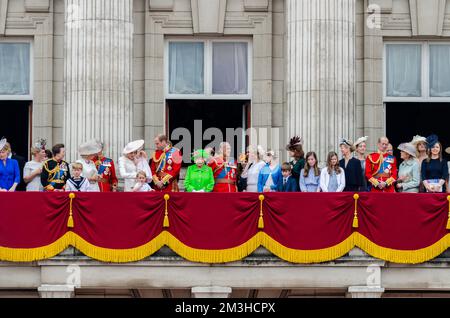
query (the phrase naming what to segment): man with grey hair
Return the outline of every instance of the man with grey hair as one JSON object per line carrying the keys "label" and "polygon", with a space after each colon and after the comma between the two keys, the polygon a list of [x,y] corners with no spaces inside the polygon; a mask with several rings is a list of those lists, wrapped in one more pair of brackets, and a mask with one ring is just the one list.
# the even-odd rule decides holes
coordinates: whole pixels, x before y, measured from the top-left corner
{"label": "man with grey hair", "polygon": [[396,158],[388,152],[389,141],[387,137],[380,137],[378,140],[378,152],[370,154],[366,159],[366,169],[365,173],[367,180],[372,184],[372,192],[395,192],[395,187],[393,186],[397,179],[397,165]]}

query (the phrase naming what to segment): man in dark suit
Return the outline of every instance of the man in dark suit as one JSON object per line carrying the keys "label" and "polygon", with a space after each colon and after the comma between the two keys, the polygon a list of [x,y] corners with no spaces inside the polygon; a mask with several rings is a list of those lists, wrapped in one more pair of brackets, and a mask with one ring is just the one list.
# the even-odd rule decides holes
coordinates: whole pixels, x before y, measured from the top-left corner
{"label": "man in dark suit", "polygon": [[281,167],[282,171],[283,178],[282,178],[277,186],[277,192],[299,192],[299,185],[294,177],[292,177],[292,166],[288,163],[283,163]]}

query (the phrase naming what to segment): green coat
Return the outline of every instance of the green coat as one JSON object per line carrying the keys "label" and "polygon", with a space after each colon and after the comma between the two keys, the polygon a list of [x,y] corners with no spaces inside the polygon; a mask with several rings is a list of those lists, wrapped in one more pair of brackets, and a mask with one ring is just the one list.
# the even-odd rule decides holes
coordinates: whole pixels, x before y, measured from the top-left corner
{"label": "green coat", "polygon": [[189,166],[186,175],[184,183],[186,192],[190,192],[203,190],[205,192],[211,192],[214,187],[214,178],[212,168],[204,164],[201,168],[198,168],[196,164]]}
{"label": "green coat", "polygon": [[290,163],[292,167],[292,176],[297,180],[297,184],[299,182],[301,170],[304,168],[305,164],[305,159],[301,158],[303,159],[298,160],[294,165],[294,161],[291,161]]}

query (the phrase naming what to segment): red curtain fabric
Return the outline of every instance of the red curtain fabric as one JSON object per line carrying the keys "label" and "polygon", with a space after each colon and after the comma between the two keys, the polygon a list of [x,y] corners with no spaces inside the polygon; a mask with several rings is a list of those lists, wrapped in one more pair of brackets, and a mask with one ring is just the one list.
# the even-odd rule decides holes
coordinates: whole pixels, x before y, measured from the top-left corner
{"label": "red curtain fabric", "polygon": [[352,224],[354,213],[354,208],[352,194],[340,194],[325,195],[317,193],[272,193],[267,195],[264,201],[264,213],[265,225],[264,232],[276,241],[284,246],[292,249],[305,250],[311,250],[328,248],[337,245],[349,237],[352,233]]}
{"label": "red curtain fabric", "polygon": [[434,244],[445,237],[449,231],[446,228],[449,210],[449,203],[445,195],[416,194],[406,193],[397,194],[381,193],[368,193],[361,194],[358,206],[359,212],[359,225],[358,232],[366,237],[372,242],[383,247],[400,250],[416,250],[428,247]]}
{"label": "red curtain fabric", "polygon": [[[437,256],[450,245],[450,238],[448,234],[450,197],[443,194],[408,194],[362,193],[357,202],[351,193],[269,193],[264,195],[248,193],[171,193],[167,203],[162,193],[77,193],[72,203],[68,193],[0,193],[0,260],[11,261],[28,261],[48,258],[60,252],[70,244],[99,260],[123,262],[133,261],[147,257],[165,243],[186,259],[202,262],[224,262],[244,258],[262,244],[287,261],[304,262],[317,262],[339,257],[355,246],[359,246],[374,256],[387,260],[408,263],[422,262]],[[73,228],[68,226],[71,205],[73,216]],[[168,223],[164,227],[166,211]],[[355,226],[355,201],[357,221]]]}

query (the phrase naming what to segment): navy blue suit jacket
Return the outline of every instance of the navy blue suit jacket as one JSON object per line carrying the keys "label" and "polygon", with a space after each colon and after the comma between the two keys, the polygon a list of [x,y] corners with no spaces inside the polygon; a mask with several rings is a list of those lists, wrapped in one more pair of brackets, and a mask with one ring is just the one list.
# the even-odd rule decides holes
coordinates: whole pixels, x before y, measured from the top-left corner
{"label": "navy blue suit jacket", "polygon": [[296,179],[292,176],[290,176],[287,180],[286,185],[283,185],[283,179],[282,177],[277,187],[277,192],[299,192],[299,186],[297,183]]}

